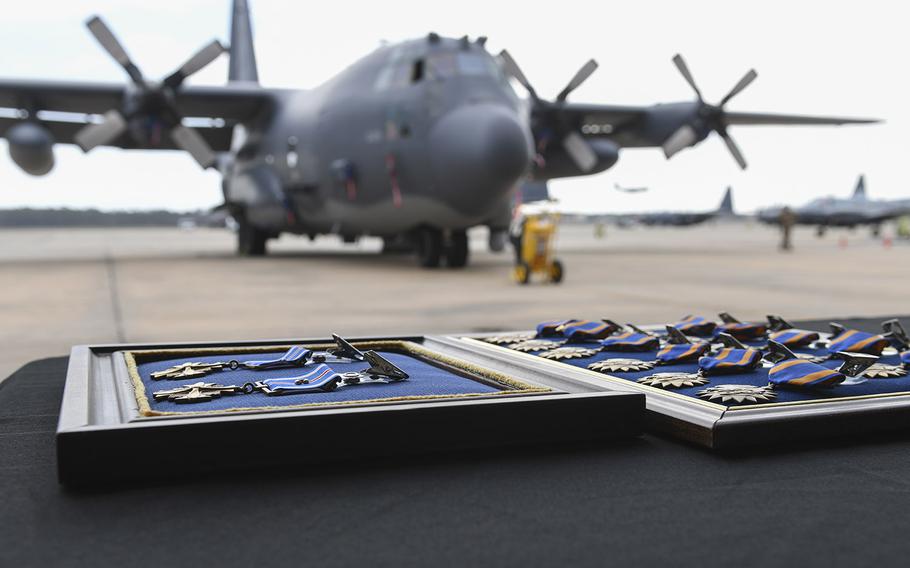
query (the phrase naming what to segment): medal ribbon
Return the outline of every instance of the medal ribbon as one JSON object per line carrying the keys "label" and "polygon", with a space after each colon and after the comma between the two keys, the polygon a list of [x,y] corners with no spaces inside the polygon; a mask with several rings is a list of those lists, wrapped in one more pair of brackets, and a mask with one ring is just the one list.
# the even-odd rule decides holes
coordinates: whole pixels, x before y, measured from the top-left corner
{"label": "medal ribbon", "polygon": [[705,318],[697,316],[689,316],[685,317],[672,326],[688,335],[693,335],[702,337],[709,336],[713,333],[717,325],[716,323]]}
{"label": "medal ribbon", "polygon": [[582,320],[558,320],[545,322],[536,326],[537,337],[548,337],[561,336],[563,327],[570,324],[581,321]]}
{"label": "medal ribbon", "polygon": [[727,333],[737,339],[743,341],[751,340],[762,337],[767,331],[767,325],[762,323],[740,322],[734,323],[725,323],[718,325],[714,332],[715,336],[721,333]]}
{"label": "medal ribbon", "polygon": [[867,333],[855,330],[847,330],[831,339],[828,349],[831,354],[840,351],[854,353],[862,353],[876,355],[880,355],[883,349],[891,343],[887,339],[881,335]]}
{"label": "medal ribbon", "polygon": [[577,320],[563,325],[561,331],[562,335],[570,341],[586,341],[603,339],[618,330],[617,326],[602,321],[586,320]]}
{"label": "medal ribbon", "polygon": [[761,352],[755,349],[751,348],[742,349],[738,348],[724,348],[715,356],[707,356],[701,357],[698,361],[699,368],[707,373],[730,373],[750,371],[758,365],[761,359]]}
{"label": "medal ribbon", "polygon": [[333,380],[339,380],[341,376],[334,372],[327,364],[320,364],[311,371],[301,376],[282,378],[266,379],[259,381],[277,394],[288,394],[298,392],[303,392],[317,390]]}
{"label": "medal ribbon", "polygon": [[789,347],[803,347],[815,341],[819,340],[819,334],[815,332],[805,331],[800,331],[793,329],[787,329],[771,333],[769,339],[777,342]]}
{"label": "medal ribbon", "polygon": [[837,385],[845,380],[845,375],[835,370],[827,368],[821,365],[798,359],[789,359],[777,364],[769,370],[769,381],[772,385],[802,388],[825,386],[829,387]]}
{"label": "medal ribbon", "polygon": [[707,352],[709,345],[705,343],[694,343],[692,344],[674,344],[668,345],[660,350],[657,355],[657,360],[664,364],[670,364],[690,361],[699,358]]}
{"label": "medal ribbon", "polygon": [[602,340],[601,343],[606,350],[625,351],[648,351],[657,349],[659,346],[659,339],[655,336],[634,332],[625,332],[607,338]]}
{"label": "medal ribbon", "polygon": [[249,369],[262,369],[288,367],[302,364],[309,360],[313,353],[312,351],[302,346],[293,346],[283,355],[280,358],[268,360],[250,361],[243,362],[243,366]]}

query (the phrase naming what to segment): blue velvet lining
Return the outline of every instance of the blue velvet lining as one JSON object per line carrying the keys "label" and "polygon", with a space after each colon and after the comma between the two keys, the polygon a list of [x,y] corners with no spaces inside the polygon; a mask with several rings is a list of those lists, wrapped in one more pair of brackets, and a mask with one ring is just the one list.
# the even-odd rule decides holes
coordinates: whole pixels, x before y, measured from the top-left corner
{"label": "blue velvet lining", "polygon": [[[295,406],[300,404],[342,402],[401,397],[442,395],[485,394],[508,389],[504,386],[495,386],[465,377],[405,354],[381,351],[379,353],[409,374],[409,379],[397,382],[364,384],[340,387],[336,391],[270,396],[262,393],[227,395],[205,402],[187,404],[165,401],[155,401],[152,396],[155,391],[166,390],[202,381],[227,385],[241,386],[245,383],[268,378],[290,377],[303,374],[308,367],[257,371],[242,369],[234,371],[217,371],[203,377],[177,380],[151,380],[150,374],[187,361],[210,362],[260,360],[280,357],[284,351],[274,353],[228,354],[176,357],[145,362],[137,359],[137,366],[151,409],[158,412],[193,412],[242,408]],[[337,372],[360,371],[369,367],[369,363],[326,363]]]}
{"label": "blue velvet lining", "polygon": [[[774,390],[777,395],[776,402],[784,402],[835,399],[845,397],[905,392],[910,393],[910,375],[904,377],[869,379],[862,384],[800,390],[778,388]],[[698,392],[710,386],[725,384],[736,384],[762,386],[768,385],[768,368],[760,367],[751,372],[710,376],[706,377],[710,382],[702,386],[667,390],[686,396],[697,397]],[[594,362],[612,358],[627,358],[652,361],[656,359],[657,350],[646,352],[602,351],[591,357],[559,360],[560,362],[583,368]],[[680,372],[693,373],[698,372],[697,362],[681,364],[660,365],[650,370],[638,372],[610,372],[609,375],[634,382],[638,379],[660,372]],[[799,348],[793,350],[798,353],[828,356],[827,349]],[[900,359],[898,355],[883,356],[878,362],[900,366]],[[821,364],[831,369],[839,367],[843,361],[829,360]],[[591,347],[590,343],[571,343],[564,346]],[[765,342],[754,342],[750,341],[743,344],[755,347],[762,346]],[[534,351],[535,356],[541,351]]]}

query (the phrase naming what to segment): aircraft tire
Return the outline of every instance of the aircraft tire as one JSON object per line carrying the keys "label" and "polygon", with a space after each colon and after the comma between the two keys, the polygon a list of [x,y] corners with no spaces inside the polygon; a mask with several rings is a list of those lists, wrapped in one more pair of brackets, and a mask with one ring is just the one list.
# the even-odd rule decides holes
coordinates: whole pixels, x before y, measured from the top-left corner
{"label": "aircraft tire", "polygon": [[443,240],[441,231],[433,228],[424,228],[417,233],[417,255],[419,266],[426,268],[438,268],[441,262],[443,250]]}
{"label": "aircraft tire", "polygon": [[468,237],[466,231],[453,231],[449,242],[445,252],[447,266],[450,268],[463,268],[468,264],[469,254]]}
{"label": "aircraft tire", "polygon": [[239,225],[237,233],[237,251],[239,256],[264,256],[266,253],[266,244],[268,237],[267,233],[257,228],[246,221],[238,222]]}

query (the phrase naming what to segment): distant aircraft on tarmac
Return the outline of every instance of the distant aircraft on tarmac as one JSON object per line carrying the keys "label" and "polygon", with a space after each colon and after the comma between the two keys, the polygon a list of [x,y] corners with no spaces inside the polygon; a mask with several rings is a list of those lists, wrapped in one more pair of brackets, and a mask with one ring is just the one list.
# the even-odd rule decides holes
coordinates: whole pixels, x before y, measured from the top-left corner
{"label": "distant aircraft on tarmac", "polygon": [[736,216],[733,208],[732,193],[732,188],[728,186],[717,209],[705,212],[662,212],[631,214],[625,216],[638,223],[649,226],[689,226],[703,223],[711,219],[722,218],[732,218]]}
{"label": "distant aircraft on tarmac", "polygon": [[[462,267],[468,262],[467,228],[488,225],[492,250],[504,248],[516,190],[523,182],[596,174],[616,164],[621,148],[661,147],[668,158],[702,141],[713,132],[719,134],[742,169],[747,163],[727,130],[734,125],[833,125],[876,122],[872,120],[733,112],[724,106],[758,76],[750,69],[717,105],[705,102],[683,58],[677,54],[672,61],[696,94],[694,101],[648,106],[627,106],[569,103],[566,98],[598,68],[594,59],[587,62],[552,101],[541,98],[510,55],[504,51],[496,58],[485,49],[486,38],[444,38],[432,32],[425,37],[379,47],[312,91],[260,87],[247,1],[234,0],[227,86],[186,86],[183,82],[227,50],[215,39],[160,82],[145,77],[104,22],[95,16],[86,23],[92,35],[131,78],[127,85],[25,80],[0,80],[0,136],[7,138],[11,157],[25,172],[42,176],[54,166],[54,143],[78,144],[85,152],[99,146],[187,151],[203,168],[216,168],[223,176],[224,205],[238,223],[238,253],[246,255],[264,255],[267,241],[285,232],[307,235],[338,234],[348,243],[364,235],[382,236],[389,249],[407,245],[416,248],[420,265]],[[530,93],[530,101],[520,100],[509,84],[511,76]]]}
{"label": "distant aircraft on tarmac", "polygon": [[[910,199],[886,200],[872,200],[867,197],[864,176],[860,174],[852,196],[848,198],[824,197],[816,199],[803,206],[791,208],[795,216],[796,224],[816,225],[818,235],[823,236],[828,227],[847,227],[852,228],[862,225],[870,225],[873,236],[878,236],[883,222],[910,214]],[[760,221],[771,224],[778,224],[783,206],[776,206],[758,211],[758,217]]]}
{"label": "distant aircraft on tarmac", "polygon": [[646,187],[625,187],[620,185],[617,182],[614,186],[616,190],[625,193],[640,193],[645,192],[649,189]]}

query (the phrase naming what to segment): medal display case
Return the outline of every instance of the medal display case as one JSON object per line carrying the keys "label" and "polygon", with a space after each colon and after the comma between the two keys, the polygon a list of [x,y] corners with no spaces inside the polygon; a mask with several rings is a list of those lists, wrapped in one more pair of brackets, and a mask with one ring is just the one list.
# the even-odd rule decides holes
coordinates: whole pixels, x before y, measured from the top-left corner
{"label": "medal display case", "polygon": [[[647,428],[716,449],[831,437],[864,432],[906,428],[910,423],[910,351],[893,347],[906,339],[899,334],[863,334],[835,327],[831,334],[794,329],[771,330],[766,323],[753,330],[738,322],[725,325],[722,335],[690,336],[676,343],[665,326],[620,327],[605,337],[580,341],[545,333],[525,332],[471,335],[460,340],[495,359],[522,361],[566,378],[598,382],[603,389],[646,394]],[[774,337],[792,347],[774,347]],[[729,337],[735,332],[742,340]],[[863,354],[871,349],[877,355]]]}
{"label": "medal display case", "polygon": [[641,432],[645,401],[642,394],[611,392],[596,381],[567,380],[527,361],[488,357],[485,352],[457,339],[422,336],[333,339],[308,339],[211,343],[77,346],[72,350],[57,435],[59,478],[64,484],[90,485],[137,478],[154,479],[240,469],[508,445],[562,442],[634,436]]}

